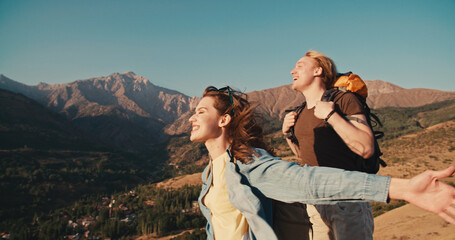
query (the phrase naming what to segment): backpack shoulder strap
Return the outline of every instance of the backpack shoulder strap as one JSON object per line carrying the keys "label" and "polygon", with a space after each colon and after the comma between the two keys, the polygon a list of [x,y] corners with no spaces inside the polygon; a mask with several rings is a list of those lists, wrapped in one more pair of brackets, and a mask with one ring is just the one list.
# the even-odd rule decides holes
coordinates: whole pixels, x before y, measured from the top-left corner
{"label": "backpack shoulder strap", "polygon": [[[286,113],[291,112],[295,112],[297,113],[296,120],[296,122],[298,118],[303,109],[306,107],[306,101],[303,101],[302,104],[296,107],[289,109],[285,110]],[[297,145],[298,145],[298,141],[295,135],[295,125],[291,127],[289,131],[289,136],[286,138],[289,138],[291,141],[293,143]]]}
{"label": "backpack shoulder strap", "polygon": [[296,107],[293,107],[284,111],[287,113],[291,112],[295,112],[297,113],[297,117],[306,106],[306,101],[303,101],[302,104]]}
{"label": "backpack shoulder strap", "polygon": [[337,92],[339,91],[338,88],[334,87],[334,88],[327,89],[323,94],[321,98],[321,101],[326,102],[333,101]]}

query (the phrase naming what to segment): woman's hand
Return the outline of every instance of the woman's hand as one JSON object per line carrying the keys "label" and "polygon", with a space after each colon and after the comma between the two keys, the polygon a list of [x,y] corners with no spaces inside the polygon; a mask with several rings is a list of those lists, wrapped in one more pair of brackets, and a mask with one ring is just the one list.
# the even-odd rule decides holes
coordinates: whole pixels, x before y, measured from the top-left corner
{"label": "woman's hand", "polygon": [[432,171],[428,170],[410,179],[398,179],[392,178],[389,190],[389,197],[392,198],[405,200],[425,210],[438,215],[445,220],[454,225],[455,225],[455,188],[438,180],[451,176],[455,171],[455,166],[452,166],[446,169],[438,171]]}

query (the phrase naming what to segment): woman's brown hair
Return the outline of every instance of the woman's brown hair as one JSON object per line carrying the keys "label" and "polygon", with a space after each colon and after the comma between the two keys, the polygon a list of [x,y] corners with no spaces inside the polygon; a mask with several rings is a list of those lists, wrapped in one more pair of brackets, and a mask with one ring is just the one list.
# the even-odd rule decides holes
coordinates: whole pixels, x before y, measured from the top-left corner
{"label": "woman's brown hair", "polygon": [[258,117],[255,111],[255,106],[251,105],[247,98],[247,95],[228,87],[218,89],[212,86],[208,86],[205,90],[202,97],[213,97],[215,100],[214,106],[220,115],[227,114],[231,115],[231,121],[226,128],[228,136],[231,141],[230,151],[234,158],[239,160],[243,163],[249,162],[253,153],[252,147],[262,148],[274,155],[273,149],[267,146],[264,141],[263,130],[257,121]]}

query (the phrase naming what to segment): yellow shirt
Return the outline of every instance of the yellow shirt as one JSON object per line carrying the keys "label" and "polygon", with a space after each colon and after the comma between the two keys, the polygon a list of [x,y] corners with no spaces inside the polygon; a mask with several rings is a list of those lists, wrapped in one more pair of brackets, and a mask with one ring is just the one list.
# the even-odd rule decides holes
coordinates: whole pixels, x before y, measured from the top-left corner
{"label": "yellow shirt", "polygon": [[213,180],[209,190],[204,199],[204,203],[211,211],[211,217],[214,233],[215,240],[222,240],[226,239],[233,240],[237,240],[248,239],[248,224],[245,218],[238,209],[235,208],[230,202],[228,198],[228,191],[225,179],[225,170],[226,162],[230,160],[229,156],[227,152],[212,161],[212,172]]}

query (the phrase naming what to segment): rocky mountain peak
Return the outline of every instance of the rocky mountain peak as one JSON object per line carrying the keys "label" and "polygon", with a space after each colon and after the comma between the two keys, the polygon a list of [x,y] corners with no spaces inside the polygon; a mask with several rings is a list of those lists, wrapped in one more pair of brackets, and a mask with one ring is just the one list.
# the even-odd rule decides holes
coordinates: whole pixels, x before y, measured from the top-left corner
{"label": "rocky mountain peak", "polygon": [[372,80],[366,80],[365,82],[368,88],[368,94],[369,96],[373,96],[381,94],[392,93],[404,90],[404,88],[403,88],[391,83],[379,80],[375,80],[371,81]]}
{"label": "rocky mountain peak", "polygon": [[44,82],[39,82],[37,85],[38,88],[45,88],[49,86],[49,84]]}
{"label": "rocky mountain peak", "polygon": [[105,77],[94,78],[95,82],[96,81],[117,82],[126,84],[147,85],[152,85],[148,79],[144,77],[137,75],[134,72],[130,71],[129,72],[121,73],[113,73]]}

